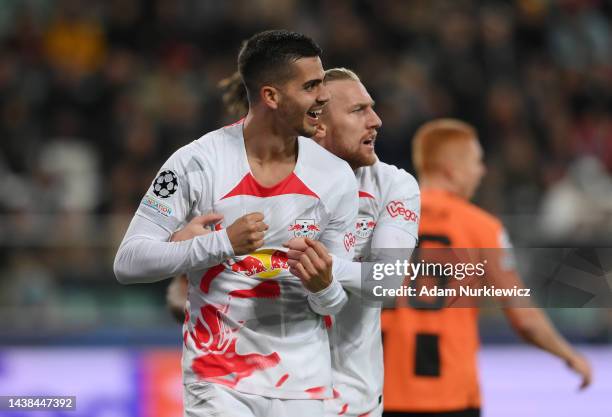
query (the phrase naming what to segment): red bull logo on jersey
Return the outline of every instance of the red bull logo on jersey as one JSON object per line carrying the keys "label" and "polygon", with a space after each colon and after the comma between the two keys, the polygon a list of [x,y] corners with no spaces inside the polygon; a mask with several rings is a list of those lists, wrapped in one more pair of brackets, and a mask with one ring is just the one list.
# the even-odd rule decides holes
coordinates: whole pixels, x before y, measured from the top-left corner
{"label": "red bull logo on jersey", "polygon": [[290,225],[288,229],[289,231],[293,231],[295,237],[308,238],[313,239],[317,236],[320,231],[320,227],[316,224],[314,219],[296,219],[294,224]]}
{"label": "red bull logo on jersey", "polygon": [[280,274],[283,270],[289,270],[287,254],[283,251],[271,249],[263,249],[243,256],[228,260],[225,266],[235,272],[249,277],[264,278],[273,278]]}
{"label": "red bull logo on jersey", "polygon": [[212,305],[206,305],[200,308],[201,317],[197,319],[192,331],[184,332],[184,342],[186,346],[190,339],[197,349],[204,353],[193,360],[192,369],[199,378],[230,387],[235,387],[241,379],[249,377],[254,373],[263,371],[268,368],[272,368],[280,364],[280,357],[276,351],[268,354],[252,353],[243,354],[236,351],[238,329],[229,328],[224,319],[230,306],[217,307]]}
{"label": "red bull logo on jersey", "polygon": [[357,219],[355,232],[358,238],[365,239],[369,238],[371,236],[376,225],[376,223],[372,217],[362,217]]}

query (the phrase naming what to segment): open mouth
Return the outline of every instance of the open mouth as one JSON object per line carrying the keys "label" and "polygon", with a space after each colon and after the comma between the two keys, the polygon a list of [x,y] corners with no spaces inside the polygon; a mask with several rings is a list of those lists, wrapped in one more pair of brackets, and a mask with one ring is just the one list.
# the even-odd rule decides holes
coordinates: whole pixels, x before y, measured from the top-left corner
{"label": "open mouth", "polygon": [[318,119],[322,112],[322,109],[317,109],[319,110],[313,110],[307,111],[307,115],[312,118],[316,120]]}
{"label": "open mouth", "polygon": [[373,148],[376,141],[376,134],[372,134],[363,141],[362,144],[367,146]]}

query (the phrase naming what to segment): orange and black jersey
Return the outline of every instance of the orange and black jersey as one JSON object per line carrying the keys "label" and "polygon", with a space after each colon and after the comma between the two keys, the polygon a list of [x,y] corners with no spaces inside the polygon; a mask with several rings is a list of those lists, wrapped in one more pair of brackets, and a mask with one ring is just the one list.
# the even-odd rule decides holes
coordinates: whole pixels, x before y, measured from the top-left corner
{"label": "orange and black jersey", "polygon": [[[480,407],[480,394],[477,367],[477,353],[479,345],[478,324],[478,308],[417,309],[408,307],[383,312],[382,326],[384,337],[384,353],[385,375],[384,394],[385,410],[411,412],[441,412]],[[421,220],[419,230],[420,246],[424,248],[496,248],[505,247],[508,241],[503,227],[499,220],[476,206],[453,194],[442,190],[424,189],[421,195]]]}

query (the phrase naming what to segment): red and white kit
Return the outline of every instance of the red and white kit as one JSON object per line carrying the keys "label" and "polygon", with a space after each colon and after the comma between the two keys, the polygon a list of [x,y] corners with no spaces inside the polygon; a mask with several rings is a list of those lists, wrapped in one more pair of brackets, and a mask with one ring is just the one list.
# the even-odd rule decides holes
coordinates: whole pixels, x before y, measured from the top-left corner
{"label": "red and white kit", "polygon": [[[342,310],[335,317],[330,332],[332,352],[334,399],[325,402],[326,416],[380,416],[382,412],[383,362],[380,317],[381,310],[379,306],[361,299],[359,295],[361,276],[359,263],[354,262],[350,264],[337,262],[334,274],[348,291],[348,301]],[[359,213],[355,228],[356,241],[355,262],[384,261],[386,249],[393,248],[393,255],[397,256],[404,248],[407,259],[418,240],[418,222],[420,211],[420,193],[416,180],[405,171],[380,161],[371,166],[359,168],[355,173],[359,184]]]}
{"label": "red and white kit", "polygon": [[[328,336],[322,317],[309,308],[308,293],[299,280],[288,272],[286,252],[282,244],[295,237],[309,237],[320,241],[337,257],[351,260],[354,255],[355,218],[357,214],[358,194],[354,173],[346,163],[307,138],[298,138],[298,157],[293,173],[273,187],[262,187],[253,177],[247,160],[241,123],[211,132],[175,152],[163,166],[143,200],[126,234],[115,263],[115,271],[122,282],[155,281],[188,270],[189,286],[186,320],[183,327],[184,344],[182,364],[185,384],[207,381],[239,392],[279,399],[321,399],[331,395],[331,369]],[[247,256],[234,256],[225,228],[242,216],[252,212],[262,212],[268,226],[263,247]],[[224,219],[215,232],[183,242],[167,242],[171,233],[195,216],[211,212],[223,214]]]}

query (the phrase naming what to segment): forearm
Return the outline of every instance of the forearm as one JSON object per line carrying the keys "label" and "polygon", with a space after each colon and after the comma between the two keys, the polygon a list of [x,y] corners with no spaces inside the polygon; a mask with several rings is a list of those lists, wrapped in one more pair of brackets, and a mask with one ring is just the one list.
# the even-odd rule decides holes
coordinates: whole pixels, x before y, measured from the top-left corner
{"label": "forearm", "polygon": [[333,260],[332,271],[332,275],[335,281],[337,281],[341,284],[343,288],[354,293],[359,293],[361,289],[361,272],[362,264],[359,262],[355,262],[332,255]]}
{"label": "forearm", "polygon": [[[332,272],[334,279],[338,280],[346,290],[358,294],[362,291],[364,277],[371,281],[373,267],[375,263],[386,262],[392,263],[398,260],[402,262],[406,260],[410,260],[413,251],[413,247],[407,247],[405,248],[384,249],[380,248],[375,250],[376,257],[372,259],[376,262],[355,262],[333,256],[333,267]],[[398,286],[402,284],[402,280],[395,280]],[[412,241],[416,244],[416,239]]]}
{"label": "forearm", "polygon": [[143,283],[155,282],[194,269],[204,269],[218,264],[234,254],[225,230],[212,233],[181,242],[168,242],[169,233],[145,219],[136,216],[133,220],[115,257],[114,270],[118,281],[124,284]]}
{"label": "forearm", "polygon": [[341,284],[337,280],[333,279],[331,283],[327,288],[315,293],[309,293],[308,299],[310,306],[314,312],[320,315],[334,315],[341,311],[341,310],[348,300],[348,297]]}
{"label": "forearm", "polygon": [[525,341],[560,358],[567,362],[574,354],[574,350],[561,334],[556,330],[546,315],[538,308],[533,307],[531,308],[507,308],[506,312],[514,329],[521,337]]}

